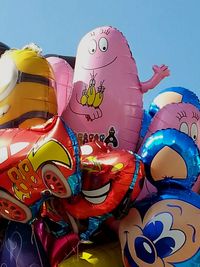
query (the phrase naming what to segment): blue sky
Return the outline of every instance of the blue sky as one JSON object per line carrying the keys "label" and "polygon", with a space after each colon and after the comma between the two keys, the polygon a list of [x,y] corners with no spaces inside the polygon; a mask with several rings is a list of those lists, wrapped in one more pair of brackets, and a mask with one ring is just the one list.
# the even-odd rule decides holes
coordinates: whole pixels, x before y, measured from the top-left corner
{"label": "blue sky", "polygon": [[151,77],[152,73],[152,65],[157,64],[159,65],[163,63],[169,66],[172,75],[153,90],[147,93],[144,98],[144,106],[147,107],[154,97],[163,89],[173,86],[183,86],[193,91],[200,97],[200,17],[200,0],[169,0],[165,1],[161,0],[108,0],[104,1],[76,0],[1,0],[0,7],[0,40],[11,47],[20,48],[28,43],[33,42],[42,47],[44,54],[50,53],[75,56],[77,47],[80,40],[86,33],[94,28],[105,25],[113,26],[119,29],[126,36],[132,52],[137,64],[140,80],[143,81]]}

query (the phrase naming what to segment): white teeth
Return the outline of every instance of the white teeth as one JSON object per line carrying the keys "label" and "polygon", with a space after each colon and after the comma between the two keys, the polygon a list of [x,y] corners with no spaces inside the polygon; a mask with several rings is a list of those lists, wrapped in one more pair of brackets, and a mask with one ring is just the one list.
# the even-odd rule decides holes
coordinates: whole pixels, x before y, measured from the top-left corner
{"label": "white teeth", "polygon": [[106,197],[108,196],[106,195],[101,197],[91,198],[85,197],[86,200],[91,203],[95,204],[99,204],[105,201]]}
{"label": "white teeth", "polygon": [[104,186],[98,189],[94,190],[82,190],[82,192],[84,195],[86,200],[91,203],[95,204],[99,204],[103,202],[104,202],[107,197],[107,193],[109,192],[110,188],[110,183],[109,183]]}
{"label": "white teeth", "polygon": [[88,190],[82,190],[82,192],[85,196],[90,197],[97,197],[102,195],[108,192],[110,188],[110,183],[109,183],[104,186],[98,189],[94,190],[86,191]]}
{"label": "white teeth", "polygon": [[0,107],[0,117],[1,117],[8,112],[8,111],[10,107],[7,103],[6,105],[5,105],[2,107]]}

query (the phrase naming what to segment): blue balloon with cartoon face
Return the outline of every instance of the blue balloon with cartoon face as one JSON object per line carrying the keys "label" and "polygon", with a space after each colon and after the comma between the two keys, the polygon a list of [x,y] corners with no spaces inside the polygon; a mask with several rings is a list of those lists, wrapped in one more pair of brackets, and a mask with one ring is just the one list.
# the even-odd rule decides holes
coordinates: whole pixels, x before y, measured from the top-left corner
{"label": "blue balloon with cartoon face", "polygon": [[147,176],[154,184],[157,188],[158,192],[150,197],[134,204],[129,213],[120,223],[119,235],[120,239],[124,264],[125,267],[147,267],[151,266],[158,267],[198,267],[200,262],[200,196],[191,190],[193,184],[199,174],[200,168],[200,155],[197,147],[191,137],[174,129],[167,129],[158,131],[148,138],[142,150],[142,157],[145,163]]}

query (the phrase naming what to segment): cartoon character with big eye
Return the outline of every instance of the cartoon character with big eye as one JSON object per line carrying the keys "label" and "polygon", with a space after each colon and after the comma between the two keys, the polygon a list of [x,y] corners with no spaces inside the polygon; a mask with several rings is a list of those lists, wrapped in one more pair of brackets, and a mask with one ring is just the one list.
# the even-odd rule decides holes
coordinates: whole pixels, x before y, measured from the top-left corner
{"label": "cartoon character with big eye", "polygon": [[195,206],[182,200],[171,198],[173,199],[161,200],[156,202],[144,212],[144,205],[132,208],[126,218],[121,221],[119,233],[124,263],[125,267],[147,267],[151,266],[158,267],[198,266],[196,258],[200,256],[199,250],[200,246],[200,227],[199,223],[200,217],[200,213],[199,206]]}
{"label": "cartoon character with big eye", "polygon": [[[63,114],[63,118],[72,129],[78,134],[83,132],[89,134],[94,133],[101,134],[106,136],[112,125],[116,130],[116,136],[119,147],[134,151],[138,140],[142,117],[143,107],[142,98],[144,93],[153,88],[163,79],[169,75],[169,69],[165,65],[153,67],[154,75],[148,82],[140,82],[135,61],[125,38],[120,31],[114,28],[105,26],[94,30],[83,37],[78,47],[74,75],[74,86],[72,96],[66,110]],[[91,79],[91,72],[94,77]]]}
{"label": "cartoon character with big eye", "polygon": [[43,123],[57,113],[57,106],[55,92],[55,84],[54,75],[50,65],[46,59],[40,55],[40,49],[36,46],[31,45],[25,47],[22,49],[14,49],[6,51],[0,58],[0,128],[15,128],[13,127],[28,128]]}
{"label": "cartoon character with big eye", "polygon": [[148,138],[144,144],[141,156],[145,165],[145,169],[147,176],[157,188],[158,192],[157,194],[136,203],[129,212],[128,216],[121,221],[119,233],[125,267],[147,267],[151,266],[160,267],[186,267],[198,266],[200,255],[200,227],[199,223],[200,215],[200,199],[199,195],[191,191],[192,186],[200,172],[200,153],[198,148],[191,137],[175,129],[168,129],[158,131]]}
{"label": "cartoon character with big eye", "polygon": [[187,103],[173,103],[167,105],[157,112],[154,117],[150,125],[146,135],[144,141],[152,134],[158,130],[170,128],[173,128],[185,133],[191,137],[198,146],[199,148],[200,146],[200,122],[199,124],[200,116],[200,111],[198,108],[191,104]]}

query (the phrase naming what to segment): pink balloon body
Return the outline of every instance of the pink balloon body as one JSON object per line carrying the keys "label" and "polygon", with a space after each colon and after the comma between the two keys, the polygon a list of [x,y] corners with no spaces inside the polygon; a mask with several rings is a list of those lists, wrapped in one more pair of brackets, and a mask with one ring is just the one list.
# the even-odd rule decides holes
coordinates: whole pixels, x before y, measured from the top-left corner
{"label": "pink balloon body", "polygon": [[72,96],[66,110],[63,114],[64,121],[77,133],[80,143],[83,144],[89,141],[98,140],[103,141],[110,145],[134,151],[138,140],[142,117],[143,103],[142,99],[143,93],[157,85],[164,76],[161,77],[160,73],[155,74],[151,80],[145,83],[141,83],[138,77],[138,73],[135,61],[131,54],[127,41],[120,31],[114,28],[106,26],[96,29],[84,36],[79,45],[77,52],[74,76],[74,86]]}
{"label": "pink balloon body", "polygon": [[50,64],[52,67],[54,72],[56,83],[56,92],[58,108],[58,115],[61,115],[62,113],[66,108],[69,102],[72,93],[73,85],[73,70],[71,66],[64,59],[57,57],[48,57],[47,59]]}
{"label": "pink balloon body", "polygon": [[194,105],[187,103],[171,103],[173,104],[169,104],[164,107],[158,112],[157,112],[152,121],[150,125],[146,135],[144,141],[153,133],[154,133],[158,130],[170,128],[174,128],[191,136],[198,146],[200,149],[200,124],[198,120],[200,119],[200,112]]}
{"label": "pink balloon body", "polygon": [[[153,119],[150,125],[146,135],[143,142],[144,143],[148,137],[149,137],[158,130],[172,128],[179,130],[191,136],[196,143],[199,149],[200,147],[200,125],[199,121],[200,117],[200,112],[194,105],[187,103],[173,103],[165,106],[160,110],[156,114]],[[140,199],[144,198],[148,194],[152,192],[157,192],[154,186],[150,184],[146,179],[144,185],[144,186],[140,195],[139,198]],[[192,190],[197,192],[200,188],[200,179],[199,177]],[[139,152],[141,152],[141,148]]]}

